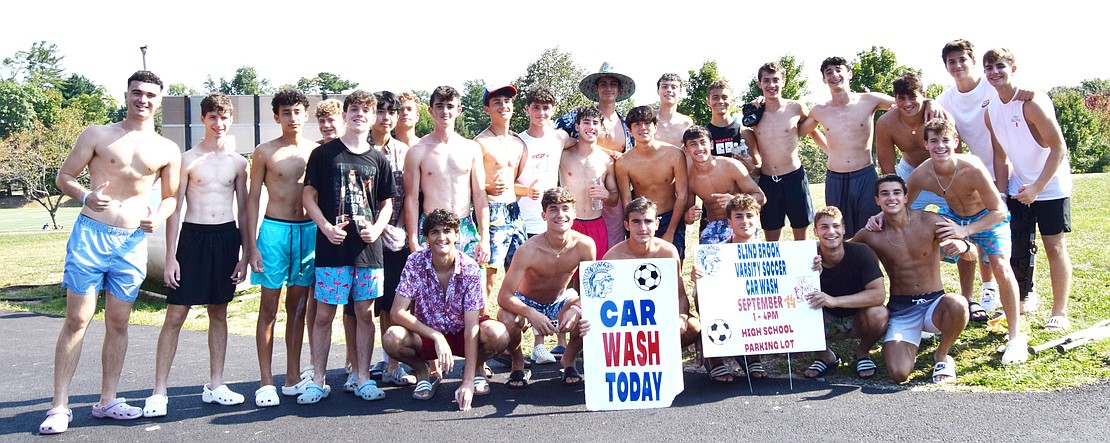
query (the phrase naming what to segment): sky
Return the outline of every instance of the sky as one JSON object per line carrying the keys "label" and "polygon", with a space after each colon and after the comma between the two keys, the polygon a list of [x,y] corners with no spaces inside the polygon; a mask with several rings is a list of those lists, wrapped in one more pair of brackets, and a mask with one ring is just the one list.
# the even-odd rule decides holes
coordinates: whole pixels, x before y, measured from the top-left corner
{"label": "sky", "polygon": [[240,66],[252,66],[275,87],[325,71],[359,83],[360,89],[402,91],[448,85],[460,88],[467,79],[484,79],[488,84],[507,83],[520,76],[543,50],[557,46],[588,72],[596,72],[604,61],[635,80],[638,87],[633,99],[641,105],[656,102],[655,81],[666,71],[685,76],[708,60],[715,60],[721,72],[741,94],[760,65],[789,53],[803,62],[811,93],[806,99],[819,104],[829,97],[817,71],[823,58],[838,55],[850,60],[877,44],[893,50],[900,64],[922,69],[924,82],[952,86],[939,54],[949,40],[964,38],[975,44],[977,58],[991,47],[1008,47],[1017,56],[1016,84],[1043,91],[1055,86],[1074,86],[1086,78],[1110,78],[1110,57],[1106,57],[1105,15],[1075,0],[1036,2],[1050,7],[1032,8],[1032,2],[991,3],[966,0],[822,2],[807,0],[768,2],[686,0],[681,2],[578,1],[542,2],[514,1],[398,1],[262,2],[250,0],[226,2],[145,2],[102,0],[94,2],[65,2],[47,12],[36,2],[17,2],[2,7],[8,20],[0,30],[0,57],[7,57],[41,39],[57,45],[67,73],[82,74],[122,98],[127,76],[144,65],[140,46],[147,46],[146,65],[168,83],[183,83],[202,91],[206,76],[231,78]]}

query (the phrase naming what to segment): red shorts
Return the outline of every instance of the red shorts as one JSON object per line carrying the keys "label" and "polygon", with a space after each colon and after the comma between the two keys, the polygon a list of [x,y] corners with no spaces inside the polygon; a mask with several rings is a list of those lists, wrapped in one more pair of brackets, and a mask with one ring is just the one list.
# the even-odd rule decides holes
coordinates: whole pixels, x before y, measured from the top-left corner
{"label": "red shorts", "polygon": [[[453,355],[461,357],[465,357],[465,350],[464,331],[452,334],[443,334],[450,346]],[[421,359],[425,361],[434,360],[438,358],[436,351],[434,340],[421,336],[421,348],[420,355]],[[490,320],[490,317],[484,315],[479,317],[479,326],[484,322]]]}
{"label": "red shorts", "polygon": [[603,219],[600,217],[596,219],[590,220],[575,219],[572,225],[572,229],[589,237],[595,242],[596,252],[596,259],[601,260],[609,248],[609,239],[608,230]]}

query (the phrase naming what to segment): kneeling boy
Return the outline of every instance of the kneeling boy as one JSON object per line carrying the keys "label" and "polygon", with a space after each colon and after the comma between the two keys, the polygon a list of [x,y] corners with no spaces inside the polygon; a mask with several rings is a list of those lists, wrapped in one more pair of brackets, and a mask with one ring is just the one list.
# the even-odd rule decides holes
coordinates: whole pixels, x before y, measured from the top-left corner
{"label": "kneeling boy", "polygon": [[451,372],[455,355],[464,357],[462,384],[456,391],[456,400],[461,411],[469,410],[473,396],[489,394],[490,388],[485,376],[475,374],[488,358],[505,350],[508,344],[508,334],[503,324],[480,314],[484,307],[482,268],[469,256],[456,250],[460,222],[457,216],[445,209],[436,209],[425,218],[422,228],[428,247],[411,255],[403,270],[391,312],[395,325],[386,330],[383,339],[383,348],[390,357],[405,363],[415,370],[418,380],[413,396],[416,400],[429,400],[442,379],[430,377],[429,360],[438,360],[443,375]]}

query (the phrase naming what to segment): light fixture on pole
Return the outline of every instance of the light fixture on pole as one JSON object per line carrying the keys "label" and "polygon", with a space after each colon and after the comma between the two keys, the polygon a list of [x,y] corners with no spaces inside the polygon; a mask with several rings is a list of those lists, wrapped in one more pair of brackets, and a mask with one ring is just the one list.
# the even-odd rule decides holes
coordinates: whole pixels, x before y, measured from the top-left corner
{"label": "light fixture on pole", "polygon": [[147,50],[148,46],[145,45],[140,47],[141,53],[142,51],[143,61],[143,71],[147,70],[146,57]]}

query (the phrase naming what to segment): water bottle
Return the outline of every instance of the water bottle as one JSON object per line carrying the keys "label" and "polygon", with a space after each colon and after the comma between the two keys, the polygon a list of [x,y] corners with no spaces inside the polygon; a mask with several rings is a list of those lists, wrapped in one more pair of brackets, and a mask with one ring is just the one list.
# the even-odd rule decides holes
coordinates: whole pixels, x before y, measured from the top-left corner
{"label": "water bottle", "polygon": [[743,158],[749,156],[749,149],[745,141],[742,137],[739,142],[738,151],[739,157]]}
{"label": "water bottle", "polygon": [[[604,203],[601,199],[597,198],[591,198],[591,208],[594,210],[602,210],[604,207]],[[596,186],[600,187],[601,186],[599,177],[592,180],[592,186]]]}

